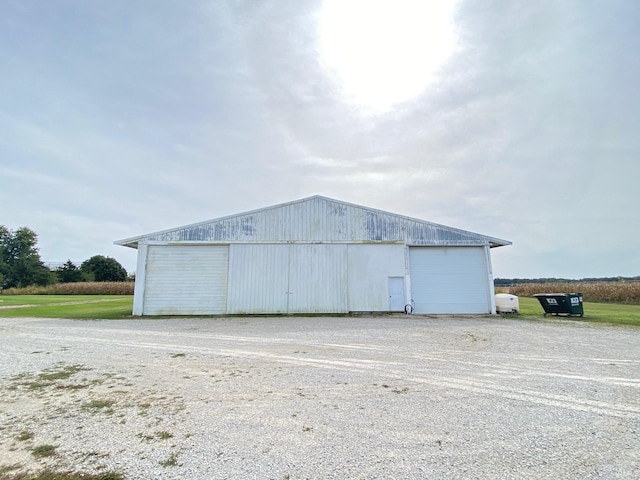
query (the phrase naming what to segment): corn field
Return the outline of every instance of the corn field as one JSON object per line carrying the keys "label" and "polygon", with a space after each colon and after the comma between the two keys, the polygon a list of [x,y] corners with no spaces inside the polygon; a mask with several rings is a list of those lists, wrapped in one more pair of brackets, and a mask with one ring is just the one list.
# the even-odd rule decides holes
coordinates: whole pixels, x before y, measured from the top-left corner
{"label": "corn field", "polygon": [[640,282],[592,282],[575,283],[541,283],[519,284],[508,287],[496,287],[496,293],[509,293],[517,296],[530,297],[538,293],[582,293],[584,301],[591,302],[634,304],[640,304]]}
{"label": "corn field", "polygon": [[134,282],[73,282],[69,283],[60,283],[44,286],[33,286],[22,288],[14,288],[2,290],[2,294],[9,295],[133,295],[134,291]]}

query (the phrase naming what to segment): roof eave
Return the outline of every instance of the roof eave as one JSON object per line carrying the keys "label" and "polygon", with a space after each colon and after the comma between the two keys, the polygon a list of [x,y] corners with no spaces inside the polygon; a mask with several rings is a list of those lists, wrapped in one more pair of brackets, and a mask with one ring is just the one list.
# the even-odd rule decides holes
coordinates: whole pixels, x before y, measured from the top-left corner
{"label": "roof eave", "polygon": [[112,242],[115,244],[113,245],[116,245],[123,246],[136,249],[138,248],[138,244],[140,240],[140,237],[134,237],[136,238],[125,239]]}

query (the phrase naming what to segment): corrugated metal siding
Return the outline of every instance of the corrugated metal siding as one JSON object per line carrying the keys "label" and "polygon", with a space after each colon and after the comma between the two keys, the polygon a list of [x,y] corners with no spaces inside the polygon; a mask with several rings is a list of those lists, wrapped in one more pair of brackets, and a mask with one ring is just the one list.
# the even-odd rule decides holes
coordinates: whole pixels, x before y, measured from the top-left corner
{"label": "corrugated metal siding", "polygon": [[310,244],[308,245],[291,245],[290,254],[289,300],[288,313],[343,313],[348,311],[347,290],[347,245]]}
{"label": "corrugated metal siding", "polygon": [[168,246],[150,245],[148,249],[144,301],[144,315],[165,315],[176,314],[189,315],[226,313],[228,253],[228,246],[186,246],[174,245]]}
{"label": "corrugated metal siding", "polygon": [[289,265],[289,245],[283,244],[244,244],[230,246],[229,267],[229,282],[227,308],[227,313],[238,314],[287,313]]}
{"label": "corrugated metal siding", "polygon": [[313,244],[302,245],[282,244],[230,245],[228,304],[228,313],[240,314],[247,313],[257,314],[264,313],[312,313],[347,312],[347,245]]}
{"label": "corrugated metal siding", "polygon": [[507,242],[478,234],[394,214],[346,203],[318,196],[299,201],[183,227],[144,236],[137,239],[123,240],[118,243],[130,245],[140,241],[160,241],[164,242],[189,241],[245,243],[258,242],[401,242],[411,245],[484,245],[496,241],[500,244],[509,244]]}
{"label": "corrugated metal siding", "polygon": [[349,244],[348,249],[348,277],[349,311],[389,311],[388,277],[404,277],[406,272],[405,265],[405,245],[389,244]]}
{"label": "corrugated metal siding", "polygon": [[491,313],[491,306],[487,284],[487,269],[484,247],[415,247],[409,249],[410,257],[411,295],[415,303],[415,313],[430,314],[484,314]]}

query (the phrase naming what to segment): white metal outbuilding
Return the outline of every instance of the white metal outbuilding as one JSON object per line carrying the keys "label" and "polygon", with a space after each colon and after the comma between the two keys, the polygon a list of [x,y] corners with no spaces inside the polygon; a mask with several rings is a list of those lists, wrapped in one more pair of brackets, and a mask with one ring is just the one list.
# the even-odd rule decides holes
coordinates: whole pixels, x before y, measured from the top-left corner
{"label": "white metal outbuilding", "polygon": [[301,313],[398,312],[413,307],[413,314],[495,314],[495,306],[490,248],[507,245],[511,242],[404,216],[352,204],[320,196],[313,197],[248,212],[122,240],[114,243],[138,249],[133,315],[293,314]]}

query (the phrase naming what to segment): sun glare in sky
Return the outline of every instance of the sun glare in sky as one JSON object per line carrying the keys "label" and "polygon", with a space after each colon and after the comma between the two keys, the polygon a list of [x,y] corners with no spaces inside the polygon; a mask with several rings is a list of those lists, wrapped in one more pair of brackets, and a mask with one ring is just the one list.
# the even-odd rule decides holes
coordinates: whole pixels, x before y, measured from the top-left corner
{"label": "sun glare in sky", "polygon": [[434,78],[438,70],[453,51],[455,42],[453,22],[454,0],[325,0],[319,19],[319,51],[322,62],[339,83],[342,90],[349,99],[366,110],[380,113],[421,93]]}

